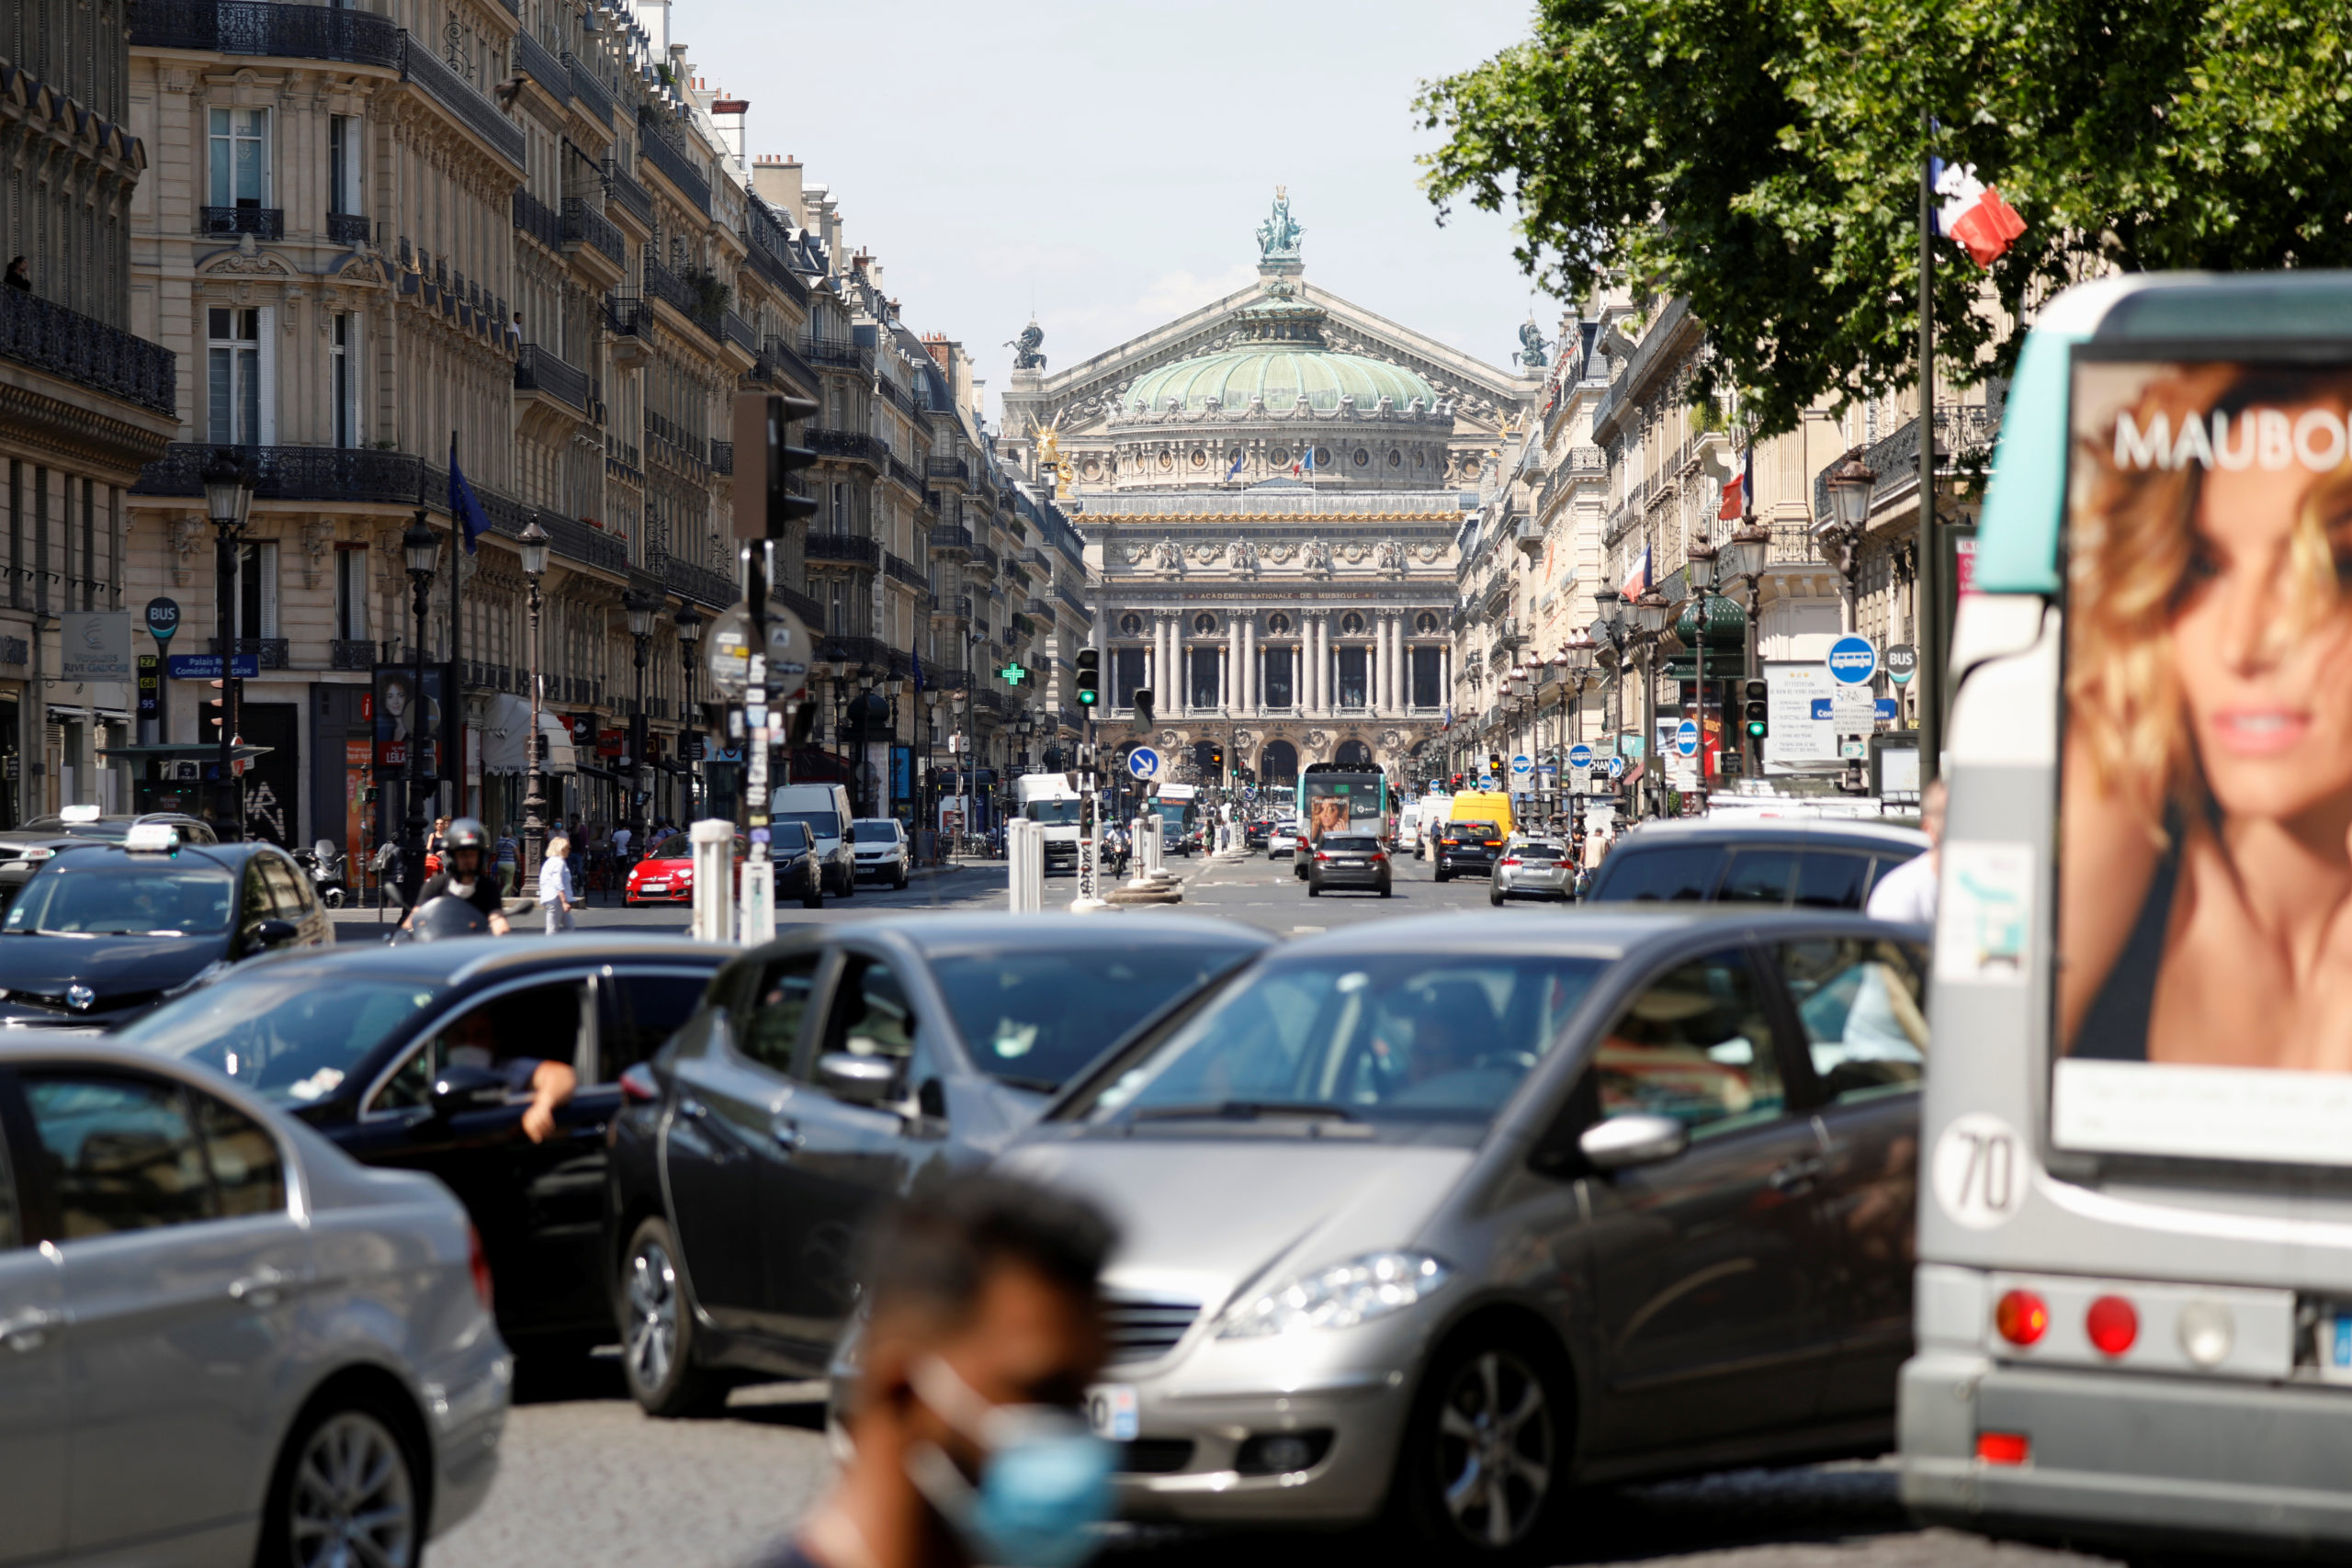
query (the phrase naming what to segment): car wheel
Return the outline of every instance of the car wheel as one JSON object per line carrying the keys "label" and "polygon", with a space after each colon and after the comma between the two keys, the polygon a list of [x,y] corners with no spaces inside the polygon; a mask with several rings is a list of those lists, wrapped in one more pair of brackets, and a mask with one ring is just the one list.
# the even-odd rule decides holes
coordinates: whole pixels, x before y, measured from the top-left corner
{"label": "car wheel", "polygon": [[1307,890],[1309,897],[1320,897],[1323,890],[1319,881],[1310,877],[1308,881]]}
{"label": "car wheel", "polygon": [[1433,880],[1439,883],[1443,883],[1451,880],[1452,873],[1441,863],[1434,871]]}
{"label": "car wheel", "polygon": [[800,899],[804,908],[820,909],[823,906],[823,888],[821,881],[819,877],[811,875]]}
{"label": "car wheel", "polygon": [[677,1265],[678,1252],[666,1222],[650,1217],[637,1227],[622,1262],[616,1294],[616,1315],[621,1326],[623,1378],[633,1398],[650,1414],[666,1418],[709,1413],[724,1405],[726,1389],[696,1362],[693,1314]]}
{"label": "car wheel", "polygon": [[894,890],[904,890],[909,886],[910,877],[907,869],[901,864],[894,882]]}
{"label": "car wheel", "polygon": [[1490,886],[1490,904],[1495,907],[1500,908],[1505,901],[1505,896],[1500,885],[1497,883]]}
{"label": "car wheel", "polygon": [[1386,898],[1392,897],[1392,887],[1390,882],[1384,880],[1378,886],[1378,896]]}
{"label": "car wheel", "polygon": [[427,1527],[422,1506],[417,1453],[401,1433],[401,1423],[379,1403],[363,1396],[345,1403],[327,1403],[300,1421],[281,1452],[267,1500],[257,1562],[309,1568],[356,1562],[410,1568],[421,1562]]}
{"label": "car wheel", "polygon": [[1569,1385],[1559,1354],[1530,1333],[1505,1330],[1464,1335],[1444,1348],[1432,1362],[1414,1408],[1401,1453],[1395,1497],[1408,1524],[1434,1558],[1498,1562],[1531,1560],[1555,1531],[1560,1501],[1567,1490],[1570,1415],[1564,1392]]}
{"label": "car wheel", "polygon": [[854,867],[843,875],[838,896],[845,898],[853,897],[856,891],[856,878]]}

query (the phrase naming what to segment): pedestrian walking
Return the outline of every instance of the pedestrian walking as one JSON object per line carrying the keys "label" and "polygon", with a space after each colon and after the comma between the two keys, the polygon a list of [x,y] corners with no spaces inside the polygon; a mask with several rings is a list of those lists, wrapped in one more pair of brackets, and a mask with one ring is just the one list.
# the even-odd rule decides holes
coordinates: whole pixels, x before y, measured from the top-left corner
{"label": "pedestrian walking", "polygon": [[559,835],[547,845],[546,859],[539,874],[537,900],[544,912],[546,933],[551,935],[574,929],[573,909],[576,898],[568,862],[571,840]]}
{"label": "pedestrian walking", "polygon": [[1939,870],[1939,843],[1944,822],[1947,794],[1942,779],[1929,783],[1921,798],[1921,827],[1931,841],[1927,852],[1883,875],[1867,900],[1866,913],[1872,918],[1931,926],[1935,921]]}
{"label": "pedestrian walking", "polygon": [[497,881],[503,896],[511,897],[514,895],[518,882],[520,859],[519,846],[511,830],[503,829],[494,845],[493,859]]}

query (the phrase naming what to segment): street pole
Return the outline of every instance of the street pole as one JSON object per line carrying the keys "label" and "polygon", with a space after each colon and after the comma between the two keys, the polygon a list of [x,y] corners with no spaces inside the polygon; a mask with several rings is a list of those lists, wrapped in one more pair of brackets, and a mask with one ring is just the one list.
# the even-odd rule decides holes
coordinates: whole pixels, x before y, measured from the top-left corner
{"label": "street pole", "polygon": [[640,857],[645,853],[644,782],[650,776],[646,750],[648,739],[645,688],[650,657],[651,624],[657,600],[642,590],[631,589],[623,595],[623,606],[633,642],[634,700],[629,729],[628,825],[631,832],[631,852]]}
{"label": "street pole", "polygon": [[1917,678],[1919,682],[1919,777],[1923,790],[1937,778],[1941,745],[1946,649],[1941,583],[1942,567],[1936,528],[1936,452],[1934,371],[1933,262],[1932,118],[1924,108],[1921,115],[1923,142],[1919,197],[1918,370],[1920,392],[1917,560],[1914,584],[1918,606],[1914,617],[1922,635]]}
{"label": "street pole", "polygon": [[432,739],[425,689],[425,651],[431,592],[439,546],[424,508],[419,507],[403,536],[403,548],[413,589],[413,686],[404,770],[405,806],[401,858],[401,902],[413,908],[423,884],[426,812],[422,792],[421,755]]}
{"label": "street pole", "polygon": [[253,476],[232,447],[217,448],[199,476],[209,512],[216,529],[216,628],[220,652],[221,702],[214,812],[222,828],[243,839],[243,792],[233,769],[233,749],[237,729],[239,688],[233,677],[235,614],[236,553],[255,488]]}
{"label": "street pole", "polygon": [[[707,618],[690,604],[684,604],[674,618],[681,655],[682,695],[680,742],[682,750],[692,744],[699,750],[698,737],[701,733],[696,698],[696,656],[699,638]],[[685,770],[686,804],[684,816],[688,824],[700,818],[707,797],[703,780],[704,761],[696,754],[681,758]]]}
{"label": "street pole", "polygon": [[534,896],[545,843],[547,806],[544,767],[544,739],[542,734],[541,623],[542,607],[541,584],[547,567],[550,539],[535,513],[519,537],[527,587],[527,611],[530,660],[530,710],[526,795],[524,801],[524,858],[516,891]]}

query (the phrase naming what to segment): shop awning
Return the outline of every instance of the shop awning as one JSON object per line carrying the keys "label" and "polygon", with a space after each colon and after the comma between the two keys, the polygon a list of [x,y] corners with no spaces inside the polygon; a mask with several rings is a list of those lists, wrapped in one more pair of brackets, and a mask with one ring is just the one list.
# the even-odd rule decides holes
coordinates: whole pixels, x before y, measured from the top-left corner
{"label": "shop awning", "polygon": [[[526,742],[531,715],[528,699],[507,693],[493,696],[482,734],[482,764],[486,773],[525,774],[528,772],[529,761]],[[548,739],[546,770],[550,774],[569,773],[578,769],[576,752],[569,728],[556,714],[542,707],[539,716],[541,733]]]}

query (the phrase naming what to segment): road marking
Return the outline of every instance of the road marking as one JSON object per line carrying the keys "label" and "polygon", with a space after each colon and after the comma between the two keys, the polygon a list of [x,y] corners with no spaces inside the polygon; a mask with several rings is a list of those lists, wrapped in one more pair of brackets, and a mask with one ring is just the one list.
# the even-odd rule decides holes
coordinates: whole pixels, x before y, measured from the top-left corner
{"label": "road marking", "polygon": [[1308,934],[1320,933],[1327,931],[1328,927],[1317,925],[1301,925],[1291,928],[1292,934]]}

